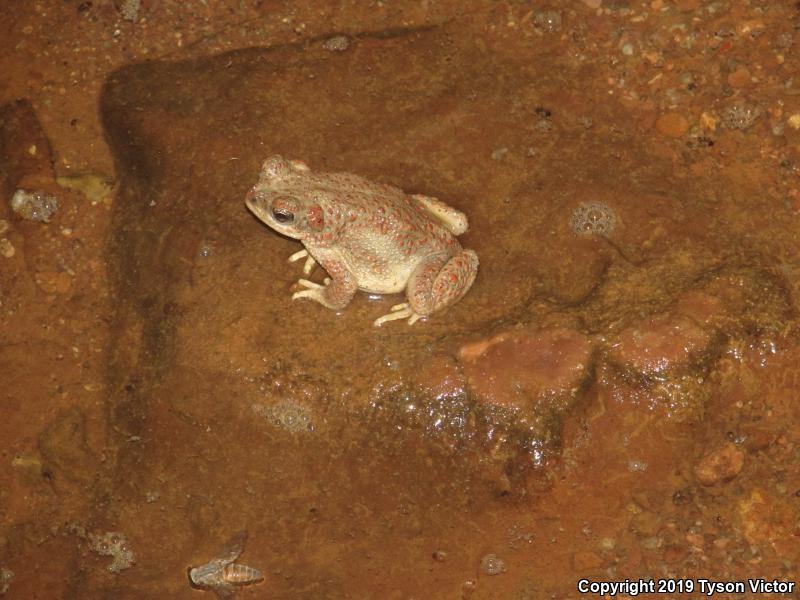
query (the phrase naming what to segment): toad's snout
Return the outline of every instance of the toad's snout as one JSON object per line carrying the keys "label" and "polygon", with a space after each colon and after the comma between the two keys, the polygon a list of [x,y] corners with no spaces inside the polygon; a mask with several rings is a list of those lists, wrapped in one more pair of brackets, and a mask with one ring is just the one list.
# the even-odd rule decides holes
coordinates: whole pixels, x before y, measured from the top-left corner
{"label": "toad's snout", "polygon": [[245,204],[250,210],[254,212],[258,212],[261,208],[263,204],[263,199],[258,192],[257,188],[251,188],[245,196]]}

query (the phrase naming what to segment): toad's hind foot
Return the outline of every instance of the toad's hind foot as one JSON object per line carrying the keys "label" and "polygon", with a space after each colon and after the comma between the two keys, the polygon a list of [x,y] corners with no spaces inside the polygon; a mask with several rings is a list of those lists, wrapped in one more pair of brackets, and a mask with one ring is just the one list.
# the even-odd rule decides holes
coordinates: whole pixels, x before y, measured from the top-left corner
{"label": "toad's hind foot", "polygon": [[420,315],[415,313],[408,303],[401,303],[391,307],[391,312],[379,318],[374,321],[374,326],[380,326],[384,323],[390,321],[408,318],[408,324],[413,325],[416,321],[420,319]]}
{"label": "toad's hind foot", "polygon": [[306,289],[294,293],[291,298],[294,300],[301,298],[308,298],[316,301],[324,305],[326,304],[325,299],[325,289],[330,281],[328,279],[324,285],[304,279],[298,279],[297,284],[306,288]]}

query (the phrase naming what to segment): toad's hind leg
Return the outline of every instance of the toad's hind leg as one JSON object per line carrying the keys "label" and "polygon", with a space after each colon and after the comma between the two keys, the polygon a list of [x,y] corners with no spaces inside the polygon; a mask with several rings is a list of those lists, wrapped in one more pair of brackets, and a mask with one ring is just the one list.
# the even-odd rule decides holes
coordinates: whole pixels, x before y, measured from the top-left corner
{"label": "toad's hind leg", "polygon": [[473,283],[477,274],[479,262],[475,251],[461,250],[453,256],[443,255],[434,255],[417,266],[408,281],[407,289],[408,307],[402,311],[408,313],[410,325],[419,318],[440,310],[456,302],[464,296]]}
{"label": "toad's hind leg", "polygon": [[419,194],[415,194],[410,197],[417,202],[428,214],[432,216],[454,235],[458,236],[464,233],[468,230],[468,221],[466,215],[436,198]]}

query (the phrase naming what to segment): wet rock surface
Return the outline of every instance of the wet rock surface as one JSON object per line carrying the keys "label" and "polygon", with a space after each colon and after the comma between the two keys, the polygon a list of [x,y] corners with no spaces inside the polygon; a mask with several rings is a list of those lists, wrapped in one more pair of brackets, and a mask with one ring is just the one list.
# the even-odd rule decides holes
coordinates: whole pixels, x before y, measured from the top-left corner
{"label": "wet rock surface", "polygon": [[486,340],[462,346],[458,354],[472,391],[485,403],[510,408],[520,409],[524,412],[560,413],[567,408],[589,376],[592,351],[592,343],[587,337],[574,330],[560,328],[543,330],[521,329],[500,333]]}
{"label": "wet rock surface", "polygon": [[712,340],[711,334],[688,319],[671,315],[660,315],[634,324],[620,332],[617,339],[610,343],[609,359],[627,370],[645,377],[668,378],[670,374],[676,375],[703,360]]}
{"label": "wet rock surface", "polygon": [[[38,348],[47,368],[28,391],[60,408],[35,411],[17,400],[2,435],[28,422],[42,460],[22,454],[0,495],[17,521],[7,536],[0,530],[0,561],[16,574],[12,589],[30,598],[38,572],[51,590],[67,582],[73,597],[193,597],[184,573],[218,551],[218,541],[243,528],[251,532],[249,549],[276,597],[449,597],[569,597],[579,576],[710,575],[703,565],[716,564],[719,578],[745,577],[756,560],[765,573],[792,580],[797,573],[793,490],[800,489],[795,397],[797,283],[793,105],[788,8],[776,5],[756,18],[755,9],[693,2],[584,2],[571,7],[475,6],[443,20],[435,13],[421,27],[323,30],[305,36],[305,20],[286,27],[303,41],[203,58],[202,41],[189,61],[149,62],[116,71],[106,84],[101,111],[120,181],[108,246],[91,261],[85,247],[97,241],[75,211],[107,206],[109,176],[78,176],[50,224],[28,223],[3,212],[14,254],[3,259],[38,302],[2,304],[21,333],[10,347]],[[242,200],[264,157],[273,152],[439,197],[468,214],[472,228],[463,241],[480,255],[481,271],[474,287],[458,305],[422,323],[372,330],[368,323],[398,300],[360,295],[341,314],[289,299],[299,268],[284,259],[300,246],[267,230],[247,215]],[[94,532],[124,532],[137,561],[116,578],[98,567],[69,573],[81,550],[73,535],[38,517],[37,506],[62,506],[58,516],[82,513]],[[86,308],[106,261],[113,275],[112,309],[88,311],[114,334],[107,346],[83,332],[72,309]],[[121,27],[157,28],[158,8],[148,9]],[[60,319],[71,340],[55,346],[46,327]],[[44,570],[42,548],[71,558]],[[72,379],[51,375],[57,361],[75,363]],[[44,371],[11,361],[12,375]],[[715,453],[722,435],[738,450]],[[78,404],[86,421],[59,410]],[[446,553],[447,561],[430,561],[433,550]]]}
{"label": "wet rock surface", "polygon": [[[129,465],[131,490],[149,488],[161,470],[198,469],[204,475],[165,492],[158,502],[170,507],[181,495],[214,494],[214,508],[189,508],[189,519],[207,528],[221,509],[258,526],[268,514],[281,514],[285,490],[326,508],[322,514],[341,514],[360,488],[386,472],[390,456],[405,457],[390,486],[404,500],[394,526],[404,531],[437,517],[436,529],[453,527],[455,514],[423,507],[490,502],[493,496],[531,493],[524,474],[556,458],[563,424],[580,397],[591,398],[593,342],[589,335],[615,324],[617,332],[603,346],[610,362],[625,372],[660,381],[660,390],[631,387],[631,394],[667,397],[669,410],[692,401],[698,415],[708,393],[692,374],[715,364],[718,323],[707,324],[720,312],[711,298],[686,296],[708,274],[738,263],[749,246],[728,247],[734,235],[721,214],[704,209],[704,179],[676,182],[662,161],[640,159],[650,151],[632,132],[620,138],[598,134],[542,155],[519,171],[511,149],[527,146],[525,137],[544,133],[534,120],[529,132],[498,107],[526,101],[527,83],[496,90],[488,83],[504,75],[519,77],[519,59],[503,51],[484,55],[454,26],[351,41],[345,53],[331,53],[322,45],[250,50],[191,63],[133,66],[112,76],[103,101],[104,118],[125,177],[114,213],[112,260],[117,278],[118,332],[142,323],[144,333],[135,353],[120,336],[111,381],[151,380],[133,395],[116,394],[111,402],[114,426],[137,436],[169,431],[180,441],[194,428],[211,431],[200,455],[184,468],[161,444],[120,447],[119,466]],[[307,161],[326,170],[343,170],[442,198],[468,214],[473,226],[464,241],[481,256],[481,276],[459,304],[423,323],[374,331],[365,325],[394,299],[371,301],[362,294],[341,314],[287,300],[296,272],[283,259],[298,248],[246,216],[242,200],[264,156],[241,152],[241,148],[260,148]],[[274,498],[266,513],[255,513],[246,496],[219,496],[230,486],[228,471],[203,466],[212,456],[239,467],[238,475],[257,496]],[[614,211],[598,234],[588,237],[575,232],[574,210],[588,199]],[[487,140],[468,138],[470,116],[447,98],[466,96],[476,85],[485,91],[470,101],[471,112],[483,116]],[[624,181],[583,157],[611,149],[637,176]],[[645,448],[626,459],[621,468],[631,474],[658,473],[660,461]],[[768,328],[766,315],[788,310],[784,298],[753,298],[754,322]],[[524,187],[536,176],[541,181],[566,169],[581,183],[556,189]],[[662,518],[639,519],[634,530],[656,551]],[[389,58],[400,54],[423,76],[400,82]],[[571,85],[560,74],[545,70],[534,74],[539,90]],[[544,119],[562,128],[582,127],[568,105]],[[385,515],[384,493],[360,502],[365,520]],[[443,488],[407,487],[402,483],[423,471]],[[288,543],[299,532],[295,514],[274,543]],[[257,382],[283,380],[308,383],[276,387],[264,398]],[[128,529],[134,496],[120,501],[119,517]],[[282,456],[277,463],[252,463],[253,450]],[[509,149],[493,161],[493,178],[480,177],[497,147]],[[385,98],[392,98],[393,119],[378,118]],[[323,560],[310,572],[313,581],[331,567]],[[347,493],[328,498],[321,490],[345,485]],[[510,317],[532,324],[516,329],[501,326]],[[308,479],[310,456],[326,456]],[[653,192],[671,181],[683,194]],[[575,559],[586,568],[601,564],[599,557]],[[592,188],[614,187],[616,193],[586,193],[589,180]],[[288,457],[284,445],[300,443],[304,450]],[[312,99],[321,104],[314,114],[300,109]],[[216,171],[196,170],[195,164],[220,164]],[[346,90],[336,83],[346,71],[351,82]],[[382,139],[386,152],[373,152],[374,139]],[[635,313],[645,306],[656,313],[644,319]],[[329,535],[336,535],[332,520],[323,519]],[[419,446],[414,459],[405,454],[409,445]],[[581,328],[535,324],[578,323]],[[392,148],[405,148],[400,162]],[[269,368],[279,360],[283,374]],[[349,95],[351,87],[371,92]],[[457,366],[445,357],[458,353]]]}

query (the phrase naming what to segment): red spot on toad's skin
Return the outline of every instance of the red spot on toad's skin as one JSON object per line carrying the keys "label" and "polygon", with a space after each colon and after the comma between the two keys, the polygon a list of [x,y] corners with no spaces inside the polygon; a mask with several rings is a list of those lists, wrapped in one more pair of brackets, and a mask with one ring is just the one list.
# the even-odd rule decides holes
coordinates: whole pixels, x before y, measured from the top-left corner
{"label": "red spot on toad's skin", "polygon": [[324,226],[324,217],[322,209],[319,205],[313,205],[308,209],[306,217],[309,225],[312,229],[317,230],[321,230]]}

